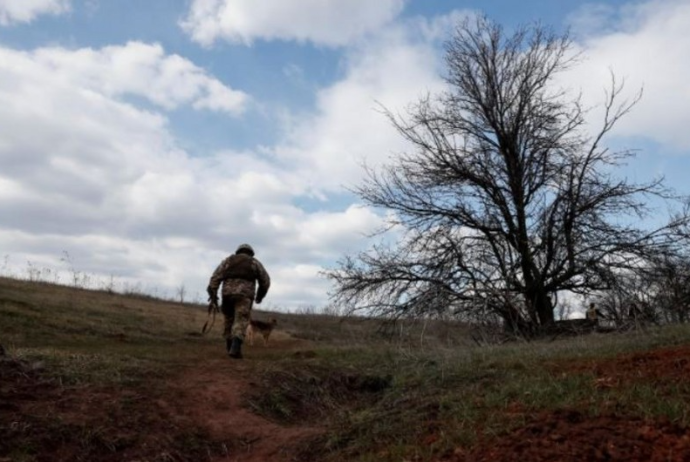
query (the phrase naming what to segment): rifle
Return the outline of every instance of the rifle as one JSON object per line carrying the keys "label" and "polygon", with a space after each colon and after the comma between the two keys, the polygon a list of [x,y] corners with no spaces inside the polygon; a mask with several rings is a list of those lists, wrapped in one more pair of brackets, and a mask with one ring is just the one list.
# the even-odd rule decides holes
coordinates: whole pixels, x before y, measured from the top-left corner
{"label": "rifle", "polygon": [[[210,297],[208,307],[208,316],[206,321],[202,329],[201,335],[204,335],[211,330],[215,321],[216,313],[219,312],[218,302],[217,298]],[[210,319],[210,325],[208,324]]]}

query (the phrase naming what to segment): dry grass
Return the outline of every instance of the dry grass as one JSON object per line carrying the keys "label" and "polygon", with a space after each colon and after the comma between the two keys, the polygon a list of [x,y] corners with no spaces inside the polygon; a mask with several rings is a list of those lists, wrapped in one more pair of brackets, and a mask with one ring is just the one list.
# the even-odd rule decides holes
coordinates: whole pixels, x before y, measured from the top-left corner
{"label": "dry grass", "polygon": [[67,382],[135,380],[144,374],[162,372],[168,362],[180,361],[193,352],[188,348],[171,348],[180,344],[199,347],[210,344],[212,339],[198,337],[199,330],[206,318],[205,308],[199,306],[184,305],[136,296],[126,296],[43,283],[38,283],[0,278],[0,343],[14,355],[35,362],[42,362]]}
{"label": "dry grass", "polygon": [[[309,359],[284,358],[261,366],[261,376],[254,394],[247,399],[256,411],[280,421],[296,423],[312,419],[328,422],[330,432],[305,446],[303,454],[321,454],[320,460],[432,460],[460,446],[471,447],[480,439],[498,435],[524,424],[530,416],[541,412],[575,409],[594,415],[609,412],[635,417],[667,419],[682,426],[690,425],[690,385],[682,383],[660,388],[659,382],[636,382],[612,389],[594,371],[598,368],[606,370],[606,363],[622,355],[688,343],[690,329],[686,326],[670,326],[665,328],[621,335],[592,335],[550,342],[537,342],[486,347],[449,348],[440,346],[421,348],[414,344],[367,344],[362,347],[319,347]],[[387,384],[373,389],[343,389],[342,376]],[[591,362],[591,367],[566,374],[557,373],[555,366]]]}
{"label": "dry grass", "polygon": [[[271,340],[287,345],[300,339],[299,349],[254,349],[254,360],[245,363],[253,378],[254,392],[246,396],[247,408],[282,423],[319,422],[329,430],[321,437],[304,446],[304,456],[320,454],[319,460],[431,460],[459,445],[464,446],[522,424],[528,416],[538,411],[575,408],[594,414],[610,408],[628,415],[662,417],[681,424],[690,424],[690,387],[682,383],[660,388],[656,382],[638,382],[626,387],[602,387],[592,368],[564,374],[553,372],[573,363],[604,364],[622,354],[688,343],[690,327],[675,326],[625,334],[591,335],[570,339],[478,347],[470,339],[467,325],[433,322],[399,323],[384,331],[374,319],[348,319],[312,314],[303,315],[255,311],[255,318],[277,317],[279,329]],[[0,278],[0,342],[14,358],[25,361],[62,386],[92,385],[123,391],[135,386],[154,389],[181,366],[192,363],[219,346],[219,320],[210,337],[197,335],[206,318],[205,307],[166,301]],[[180,460],[193,460],[205,444],[202,436],[179,431],[173,439]],[[85,446],[99,452],[98,445],[116,444],[98,434],[81,434]],[[57,439],[64,437],[72,424],[53,421],[45,428],[52,428]],[[16,444],[40,444],[42,440],[36,435]],[[189,442],[189,453],[184,452],[185,441]]]}
{"label": "dry grass", "polygon": [[472,346],[474,342],[469,335],[469,327],[465,324],[456,321],[424,320],[399,320],[395,322],[382,323],[379,319],[360,317],[341,317],[332,315],[311,313],[297,314],[267,311],[255,308],[253,316],[257,319],[277,318],[280,329],[287,333],[292,337],[314,342],[321,345],[344,347],[369,345],[373,347],[382,345],[389,346],[394,345],[403,346],[412,345],[422,348],[451,348]]}

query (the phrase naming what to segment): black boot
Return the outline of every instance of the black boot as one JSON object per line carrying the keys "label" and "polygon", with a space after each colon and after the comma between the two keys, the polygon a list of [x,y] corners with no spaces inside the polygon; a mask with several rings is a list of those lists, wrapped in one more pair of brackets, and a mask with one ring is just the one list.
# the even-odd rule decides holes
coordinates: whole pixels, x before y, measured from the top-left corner
{"label": "black boot", "polygon": [[232,341],[230,338],[226,338],[225,341],[226,350],[227,354],[230,354],[232,345]]}
{"label": "black boot", "polygon": [[241,339],[237,337],[233,337],[231,347],[229,351],[229,356],[233,358],[240,359],[242,358],[241,348],[242,344],[242,339]]}

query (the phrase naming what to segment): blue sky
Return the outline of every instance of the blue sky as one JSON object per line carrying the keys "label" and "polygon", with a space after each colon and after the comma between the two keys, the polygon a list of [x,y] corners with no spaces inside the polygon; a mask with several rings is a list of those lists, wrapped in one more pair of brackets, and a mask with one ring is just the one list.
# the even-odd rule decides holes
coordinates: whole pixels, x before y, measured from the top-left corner
{"label": "blue sky", "polygon": [[317,274],[344,254],[372,244],[363,236],[383,223],[384,213],[363,207],[344,189],[362,180],[361,162],[377,166],[405,150],[404,143],[378,111],[378,104],[399,112],[423,94],[443,90],[443,43],[456,23],[471,14],[484,13],[509,28],[524,22],[540,21],[562,32],[570,27],[575,47],[585,58],[579,67],[560,77],[559,83],[582,93],[586,104],[600,103],[610,70],[625,78],[629,96],[644,86],[644,97],[632,114],[621,122],[610,143],[640,149],[640,157],[620,173],[641,180],[663,173],[680,192],[689,193],[686,179],[690,149],[690,30],[690,2],[675,0],[585,2],[571,1],[303,0],[0,0],[0,248],[6,263],[2,271],[26,277],[27,266],[56,269],[64,282],[73,268],[90,275],[93,286],[113,276],[119,283],[172,294],[182,284],[191,296],[202,293],[216,264],[243,241],[252,243],[273,277],[274,286],[266,302],[275,308],[327,304],[328,283]]}

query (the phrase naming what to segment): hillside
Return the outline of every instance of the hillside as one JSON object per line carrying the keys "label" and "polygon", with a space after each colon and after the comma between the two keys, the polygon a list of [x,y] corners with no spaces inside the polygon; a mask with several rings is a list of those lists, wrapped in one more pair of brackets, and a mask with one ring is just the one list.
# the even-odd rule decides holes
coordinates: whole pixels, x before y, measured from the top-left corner
{"label": "hillside", "polygon": [[548,461],[612,460],[627,461],[690,460],[690,329],[684,325],[627,333],[479,347],[469,338],[467,326],[436,323],[396,324],[381,332],[379,324],[370,320],[340,320],[332,316],[255,312],[255,318],[278,317],[278,329],[265,347],[261,341],[246,348],[244,361],[230,361],[223,352],[220,318],[206,337],[198,334],[206,318],[205,307],[8,279],[0,279],[0,341],[7,353],[0,358],[0,461],[287,461],[291,460]]}

